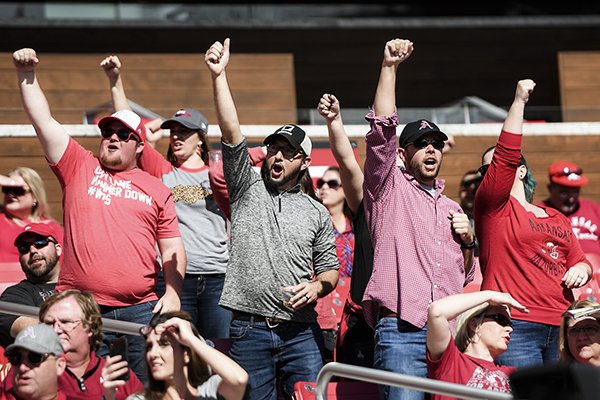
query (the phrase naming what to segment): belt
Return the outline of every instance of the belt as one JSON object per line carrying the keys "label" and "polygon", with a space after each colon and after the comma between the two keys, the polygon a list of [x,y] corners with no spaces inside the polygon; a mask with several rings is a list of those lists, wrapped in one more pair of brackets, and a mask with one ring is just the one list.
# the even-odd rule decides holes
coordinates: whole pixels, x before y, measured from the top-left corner
{"label": "belt", "polygon": [[290,321],[285,320],[275,317],[267,317],[259,315],[241,312],[234,312],[232,320],[249,321],[260,322],[264,322],[271,328],[275,327],[282,323],[288,322]]}
{"label": "belt", "polygon": [[398,317],[397,313],[393,312],[392,311],[385,307],[381,307],[379,310],[379,318],[388,317],[392,317],[396,318]]}

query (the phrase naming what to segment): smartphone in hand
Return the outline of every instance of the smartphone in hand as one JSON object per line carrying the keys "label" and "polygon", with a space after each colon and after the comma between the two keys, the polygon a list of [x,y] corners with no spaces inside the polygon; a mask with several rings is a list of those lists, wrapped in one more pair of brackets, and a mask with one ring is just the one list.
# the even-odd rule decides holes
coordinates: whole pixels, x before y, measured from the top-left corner
{"label": "smartphone in hand", "polygon": [[[121,355],[123,360],[127,361],[129,364],[128,349],[128,343],[126,337],[121,337],[110,341],[109,346],[109,353],[111,357],[117,355]],[[123,380],[128,381],[130,376],[129,375],[129,367],[126,373],[115,379],[118,380]]]}

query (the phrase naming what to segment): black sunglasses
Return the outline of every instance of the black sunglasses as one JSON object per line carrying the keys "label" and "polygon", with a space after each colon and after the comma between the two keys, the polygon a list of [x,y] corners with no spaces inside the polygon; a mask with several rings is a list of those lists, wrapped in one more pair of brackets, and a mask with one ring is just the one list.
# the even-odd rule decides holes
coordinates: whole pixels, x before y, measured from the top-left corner
{"label": "black sunglasses", "polygon": [[42,354],[28,351],[25,357],[23,356],[24,352],[16,352],[6,356],[10,364],[14,366],[18,366],[24,362],[31,366],[37,366],[46,360],[52,354],[48,353]]}
{"label": "black sunglasses", "polygon": [[136,133],[127,129],[122,128],[124,129],[117,129],[119,130],[111,129],[102,129],[100,130],[102,138],[108,139],[115,133],[120,141],[128,142],[131,138],[133,135],[136,140],[138,140],[139,139]]}
{"label": "black sunglasses", "polygon": [[31,245],[32,245],[37,249],[41,249],[46,247],[50,242],[54,243],[56,243],[48,238],[39,238],[29,242],[22,243],[17,246],[18,252],[22,255],[27,254],[30,250]]}
{"label": "black sunglasses", "polygon": [[420,149],[426,148],[428,145],[432,145],[435,149],[441,151],[444,147],[444,141],[443,141],[439,139],[426,139],[422,138],[415,141],[411,143],[416,147]]}
{"label": "black sunglasses", "polygon": [[320,189],[326,184],[327,184],[329,188],[334,189],[334,190],[340,187],[341,187],[341,182],[337,180],[333,179],[329,180],[326,181],[322,179],[318,179],[316,183],[317,188]]}
{"label": "black sunglasses", "polygon": [[18,197],[30,192],[30,190],[26,190],[25,188],[21,187],[7,186],[3,186],[2,189],[3,194],[12,194]]}
{"label": "black sunglasses", "polygon": [[485,175],[488,169],[490,164],[486,164],[479,167],[478,170],[482,177]]}
{"label": "black sunglasses", "polygon": [[487,318],[488,318],[493,320],[500,325],[504,327],[508,326],[512,327],[512,322],[510,318],[505,315],[501,313],[496,313],[498,314],[486,314],[482,317]]}

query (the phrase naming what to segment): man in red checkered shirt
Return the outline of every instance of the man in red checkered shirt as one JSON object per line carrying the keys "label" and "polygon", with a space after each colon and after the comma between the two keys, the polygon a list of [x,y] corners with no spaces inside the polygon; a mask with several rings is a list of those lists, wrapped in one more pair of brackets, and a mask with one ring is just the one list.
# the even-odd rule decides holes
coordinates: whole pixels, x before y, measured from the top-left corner
{"label": "man in red checkered shirt", "polygon": [[[409,57],[413,50],[413,43],[408,40],[395,39],[386,43],[381,71],[373,107],[366,117],[371,124],[371,130],[366,136],[367,153],[364,167],[365,173],[364,191],[365,210],[374,247],[374,270],[362,300],[366,319],[376,330],[375,367],[404,374],[426,377],[426,325],[428,304],[440,298],[463,291],[463,286],[472,279],[474,236],[467,217],[457,203],[443,195],[444,181],[437,178],[442,161],[442,150],[448,137],[433,122],[423,119],[406,124],[400,136],[398,149],[396,142],[396,128],[398,124],[395,101],[396,72],[398,65]],[[424,393],[399,388],[382,387],[384,398],[423,399]],[[398,154],[404,166],[398,168],[396,160]]]}

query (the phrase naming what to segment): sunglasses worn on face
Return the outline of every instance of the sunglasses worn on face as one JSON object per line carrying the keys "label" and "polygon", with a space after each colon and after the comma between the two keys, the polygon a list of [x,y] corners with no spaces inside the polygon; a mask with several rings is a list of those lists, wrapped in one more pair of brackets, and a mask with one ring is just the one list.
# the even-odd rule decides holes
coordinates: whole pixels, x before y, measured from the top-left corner
{"label": "sunglasses worn on face", "polygon": [[341,186],[341,182],[335,179],[329,180],[318,179],[316,185],[318,189],[321,189],[326,183],[330,189],[337,189]]}
{"label": "sunglasses worn on face", "polygon": [[435,149],[441,151],[444,147],[444,141],[443,141],[439,139],[426,139],[422,138],[412,142],[413,146],[414,146],[420,149],[426,148],[428,145],[432,145]]}
{"label": "sunglasses worn on face", "polygon": [[[48,359],[51,354],[47,353],[42,354],[29,351],[25,353],[21,352],[17,352],[7,356],[9,363],[14,366],[18,366],[24,362],[28,365],[34,367],[38,366],[47,359]],[[26,356],[23,355],[26,354]]]}
{"label": "sunglasses worn on face", "polygon": [[506,316],[506,315],[499,313],[495,314],[487,314],[483,316],[485,318],[494,320],[495,322],[504,327],[508,326],[512,327],[512,323],[511,319]]}
{"label": "sunglasses worn on face", "polygon": [[579,336],[584,334],[588,336],[594,336],[600,333],[600,325],[587,325],[589,326],[576,327],[576,326],[570,329],[569,328],[568,334],[570,335]]}
{"label": "sunglasses worn on face", "polygon": [[33,245],[36,249],[40,249],[44,248],[50,243],[56,243],[48,238],[40,238],[35,240],[28,242],[20,244],[17,248],[20,254],[24,255],[25,254],[29,252],[30,250],[31,245]]}
{"label": "sunglasses worn on face", "polygon": [[106,139],[108,139],[114,134],[112,133],[116,134],[119,140],[124,142],[128,142],[131,138],[133,136],[136,140],[138,139],[137,135],[133,132],[127,129],[117,129],[119,130],[111,129],[101,129],[101,136]]}
{"label": "sunglasses worn on face", "polygon": [[17,187],[3,186],[2,189],[3,194],[7,195],[8,194],[12,194],[17,197],[22,196],[30,192],[31,191],[21,187]]}
{"label": "sunglasses worn on face", "polygon": [[280,146],[276,144],[272,143],[267,145],[267,151],[268,155],[276,155],[280,150],[284,158],[290,160],[294,159],[299,152],[299,151],[291,147],[285,146]]}

